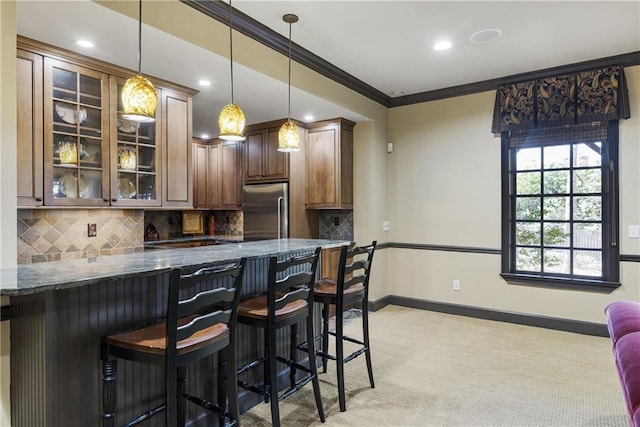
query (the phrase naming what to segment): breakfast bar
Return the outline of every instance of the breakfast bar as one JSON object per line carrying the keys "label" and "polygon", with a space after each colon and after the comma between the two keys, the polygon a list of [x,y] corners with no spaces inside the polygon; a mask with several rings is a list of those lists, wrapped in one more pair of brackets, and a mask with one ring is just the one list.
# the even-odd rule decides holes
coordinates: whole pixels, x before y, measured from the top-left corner
{"label": "breakfast bar", "polygon": [[[248,258],[242,293],[246,295],[258,294],[266,290],[268,256],[286,257],[321,247],[327,249],[347,245],[349,241],[306,239],[281,239],[250,242],[242,242],[188,248],[152,250],[138,253],[23,265],[10,269],[0,269],[0,295],[9,296],[11,307],[11,389],[12,421],[14,426],[96,426],[101,424],[102,389],[99,350],[100,336],[111,332],[150,323],[165,316],[169,273],[173,268],[198,266],[202,264],[223,263],[244,257]],[[163,396],[164,380],[160,369],[128,362],[120,362],[119,372],[123,373],[117,406],[123,420],[137,415],[140,409],[129,402],[146,402],[151,406]],[[213,360],[206,359],[189,366],[190,387],[207,392],[215,389],[215,364]],[[237,358],[239,363],[254,356],[261,347],[264,339],[253,329],[240,326],[238,334]],[[213,425],[212,417],[191,404],[186,415],[192,425]],[[241,410],[245,410],[257,403],[250,395],[240,395]],[[150,425],[161,425],[162,419],[152,420]]]}

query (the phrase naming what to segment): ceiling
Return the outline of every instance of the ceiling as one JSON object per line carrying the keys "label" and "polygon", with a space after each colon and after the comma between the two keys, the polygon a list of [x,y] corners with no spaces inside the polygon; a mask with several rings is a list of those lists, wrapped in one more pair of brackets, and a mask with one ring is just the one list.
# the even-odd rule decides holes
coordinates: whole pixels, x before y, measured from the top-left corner
{"label": "ceiling", "polygon": [[[233,8],[287,38],[289,26],[281,20],[284,13],[296,13],[301,20],[292,26],[293,42],[336,67],[387,99],[428,92],[554,67],[640,51],[640,1],[383,1],[345,1],[329,0],[263,1],[233,0]],[[137,20],[88,0],[60,1],[17,1],[17,33],[22,35],[132,69],[137,68],[137,48],[130,42],[137,39]],[[217,135],[217,114],[230,98],[229,59],[149,26],[144,24],[142,31],[143,73],[200,90],[194,98],[194,136]],[[234,99],[244,110],[249,124],[287,117],[287,83],[235,62],[234,67]],[[341,116],[357,122],[367,120],[364,116],[292,87],[291,116],[300,120],[310,113],[317,120]],[[470,37],[477,31],[500,29],[501,37],[491,42],[473,42]],[[148,8],[161,9],[167,0],[144,0],[143,13]],[[450,50],[434,51],[433,43],[446,38],[453,44]],[[96,46],[90,50],[76,46],[75,41],[81,38],[92,40]],[[199,79],[209,79],[212,84],[208,87],[198,86]]]}

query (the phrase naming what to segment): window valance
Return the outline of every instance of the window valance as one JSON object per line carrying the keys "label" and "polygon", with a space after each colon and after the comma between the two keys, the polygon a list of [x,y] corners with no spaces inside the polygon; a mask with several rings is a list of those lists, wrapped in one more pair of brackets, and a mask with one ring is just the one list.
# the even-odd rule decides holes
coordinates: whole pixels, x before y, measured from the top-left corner
{"label": "window valance", "polygon": [[501,85],[497,90],[492,127],[493,134],[508,131],[520,132],[535,128],[541,128],[567,125],[630,118],[630,112],[627,86],[622,66],[612,66],[567,74]]}

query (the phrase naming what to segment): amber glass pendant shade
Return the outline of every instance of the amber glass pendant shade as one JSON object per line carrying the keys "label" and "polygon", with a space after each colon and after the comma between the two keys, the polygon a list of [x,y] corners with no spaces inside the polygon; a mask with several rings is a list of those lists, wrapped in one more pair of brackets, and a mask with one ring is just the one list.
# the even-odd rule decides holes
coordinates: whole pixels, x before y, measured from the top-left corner
{"label": "amber glass pendant shade", "polygon": [[155,121],[155,112],[157,105],[157,96],[156,91],[152,83],[146,78],[141,75],[136,75],[129,78],[123,87],[121,92],[123,108],[122,117],[126,119],[141,122],[151,122]]}
{"label": "amber glass pendant shade", "polygon": [[245,139],[243,132],[245,125],[245,116],[241,108],[237,105],[232,103],[225,106],[220,112],[218,120],[219,132],[220,130],[219,138],[224,140],[241,141]]}
{"label": "amber glass pendant shade", "polygon": [[300,136],[299,131],[297,125],[293,122],[289,120],[281,126],[278,135],[278,151],[285,152],[294,152],[299,150],[299,146]]}

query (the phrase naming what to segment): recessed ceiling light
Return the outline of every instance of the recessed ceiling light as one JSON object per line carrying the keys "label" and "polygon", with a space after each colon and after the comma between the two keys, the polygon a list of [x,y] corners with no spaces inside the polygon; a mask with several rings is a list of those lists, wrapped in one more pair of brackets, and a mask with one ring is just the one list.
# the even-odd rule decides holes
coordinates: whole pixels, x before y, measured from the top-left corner
{"label": "recessed ceiling light", "polygon": [[442,40],[435,43],[433,47],[434,50],[443,51],[451,48],[452,47],[452,43],[446,40]]}
{"label": "recessed ceiling light", "polygon": [[94,43],[90,41],[86,40],[77,40],[77,45],[87,48],[92,48],[94,47]]}
{"label": "recessed ceiling light", "polygon": [[211,84],[211,82],[207,80],[206,80],[202,79],[204,80],[199,80],[199,82],[198,82],[200,86],[210,86]]}
{"label": "recessed ceiling light", "polygon": [[309,122],[313,120],[314,118],[314,116],[309,114],[304,116],[304,120],[305,122]]}
{"label": "recessed ceiling light", "polygon": [[403,96],[406,93],[403,91],[393,91],[389,94],[393,97]]}
{"label": "recessed ceiling light", "polygon": [[201,133],[201,138],[203,139],[207,139],[209,138],[209,134],[203,133],[202,135]]}
{"label": "recessed ceiling light", "polygon": [[478,31],[471,35],[470,38],[471,41],[477,43],[483,43],[490,42],[496,40],[501,37],[502,31],[498,29],[485,29]]}

